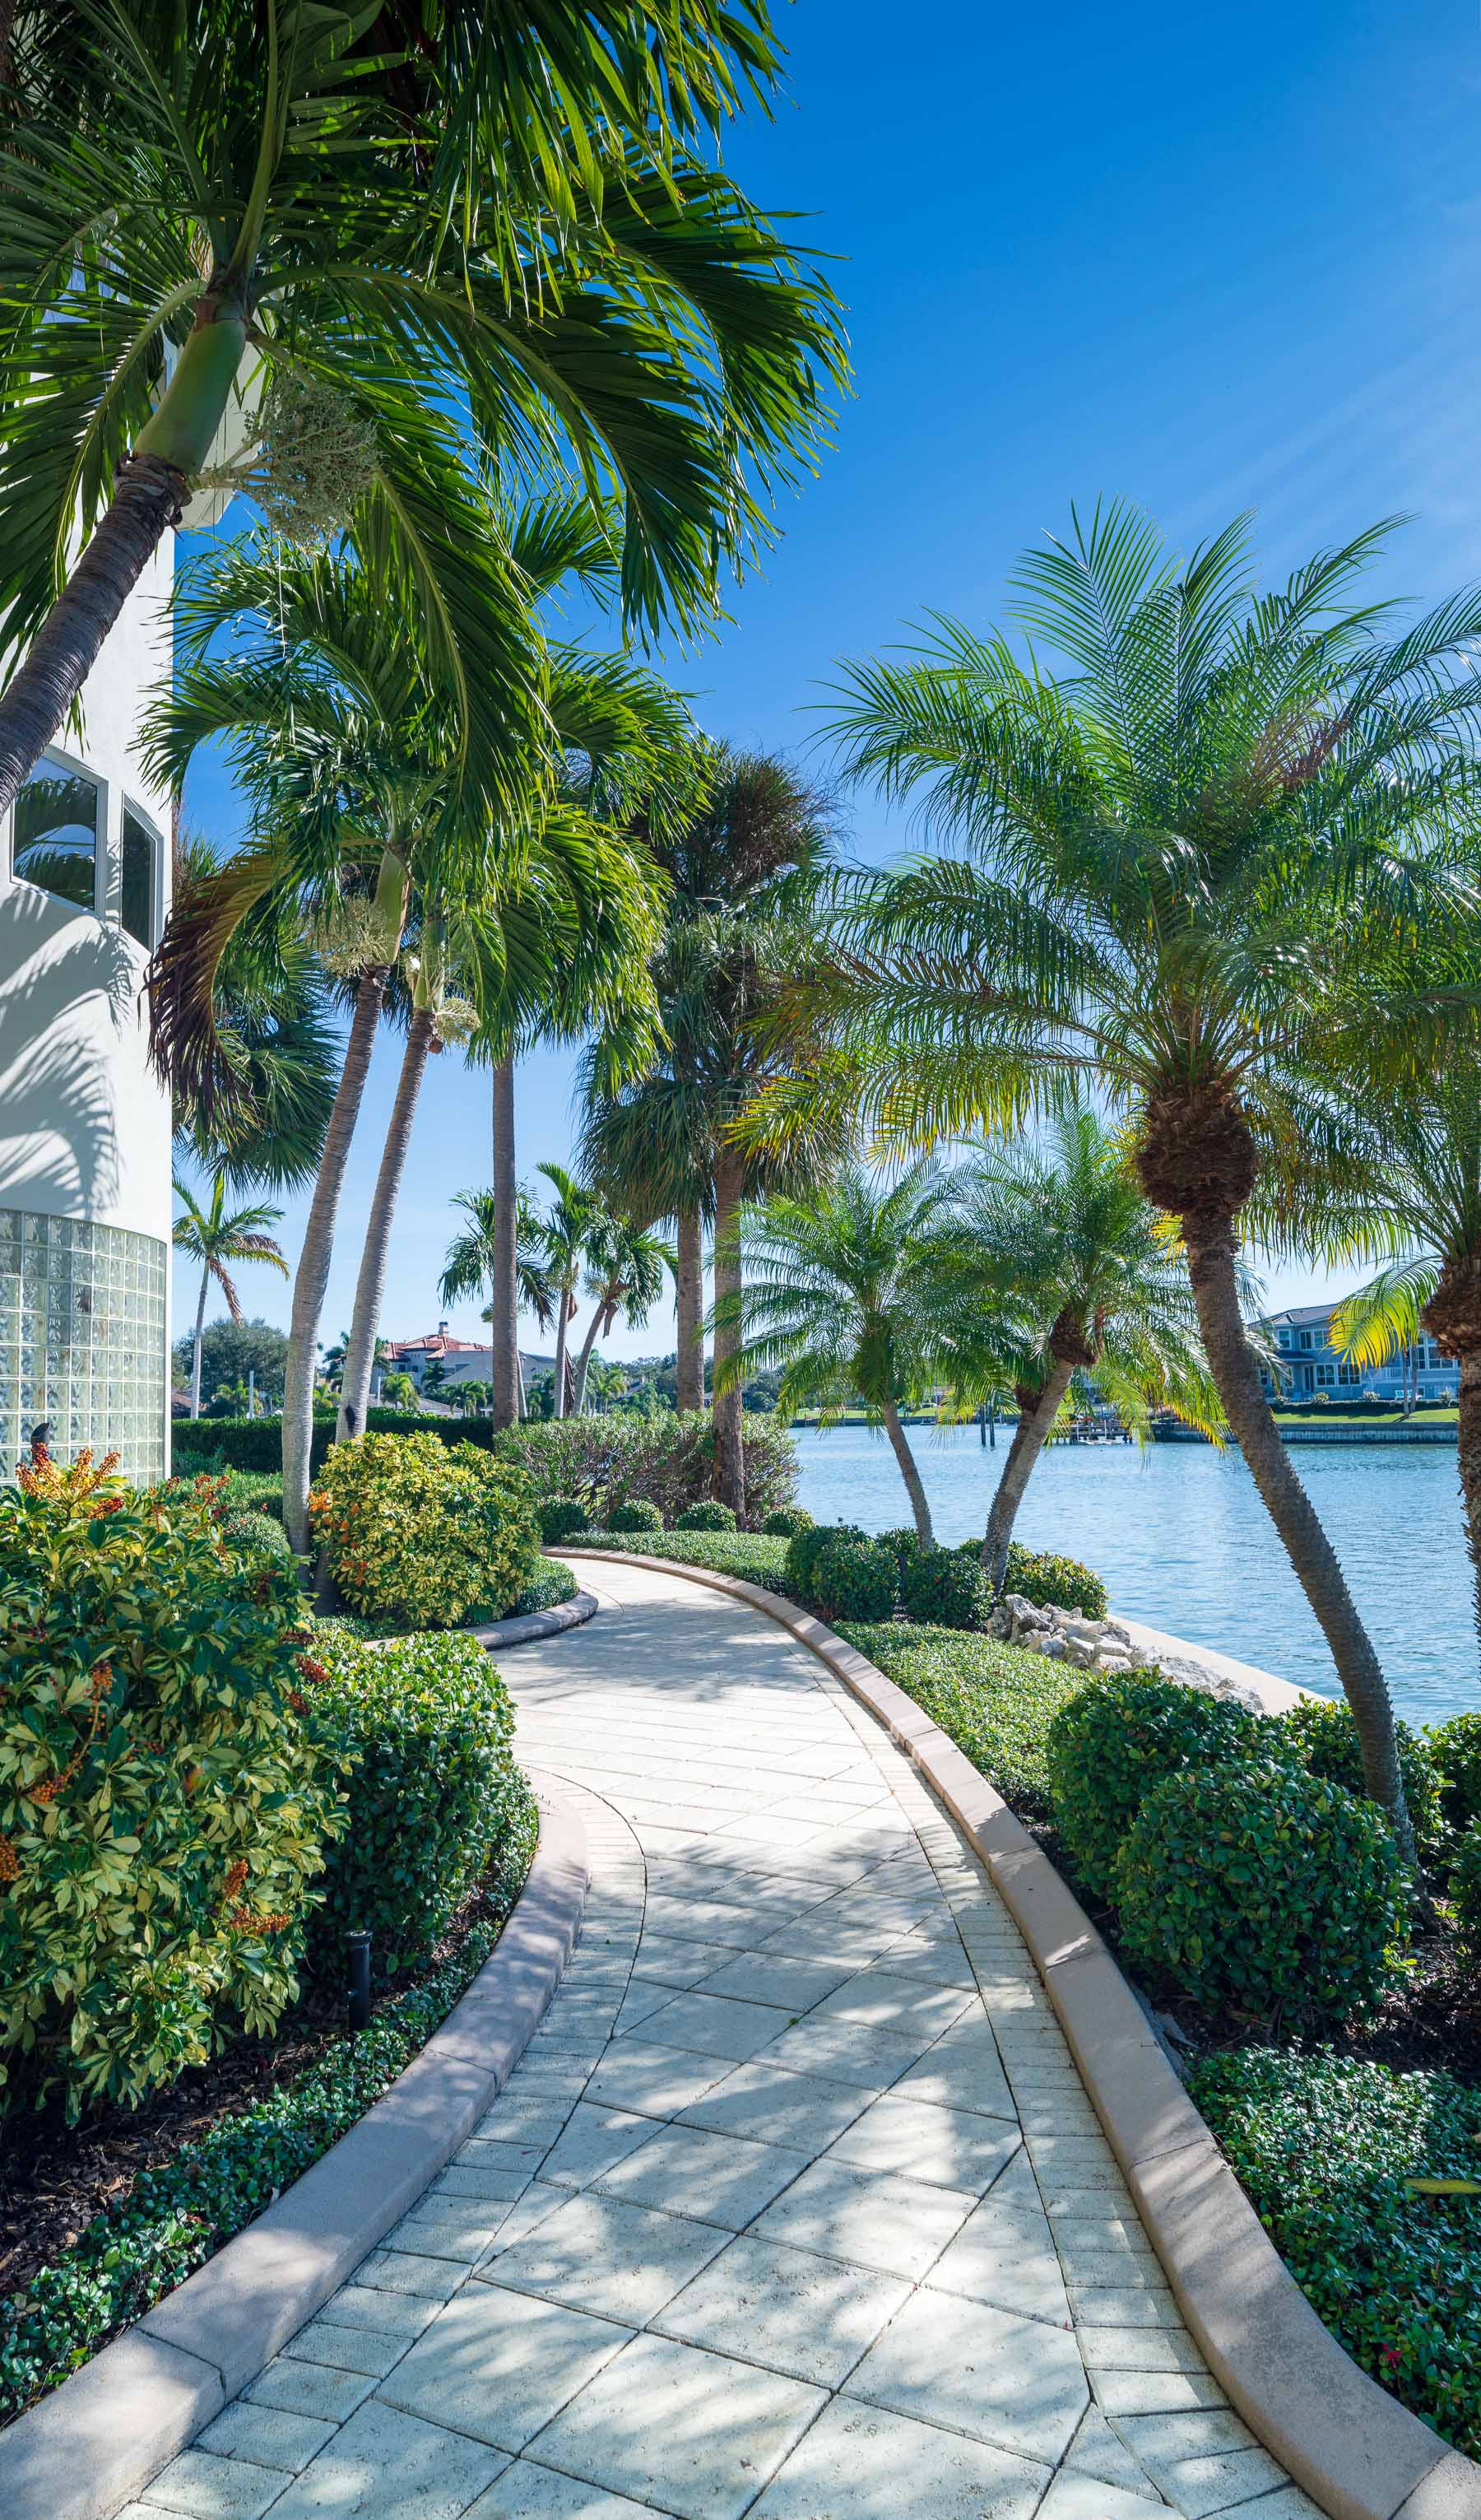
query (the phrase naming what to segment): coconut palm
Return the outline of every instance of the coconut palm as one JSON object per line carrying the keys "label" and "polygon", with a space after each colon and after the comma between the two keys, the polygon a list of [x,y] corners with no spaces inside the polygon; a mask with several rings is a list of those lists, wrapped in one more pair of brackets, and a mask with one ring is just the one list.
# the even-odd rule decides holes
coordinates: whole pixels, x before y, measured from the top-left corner
{"label": "coconut palm", "polygon": [[740,1270],[715,1301],[716,1328],[731,1331],[730,1351],[716,1362],[716,1390],[739,1389],[750,1376],[780,1366],[779,1413],[816,1407],[825,1425],[861,1401],[872,1425],[883,1427],[901,1471],[921,1547],[934,1544],[928,1502],[900,1413],[930,1391],[940,1375],[945,1354],[942,1310],[936,1298],[938,1245],[954,1194],[950,1181],[928,1159],[918,1162],[890,1187],[857,1159],[845,1162],[834,1181],[800,1198],[779,1197],[742,1206],[735,1230]]}
{"label": "coconut palm", "polygon": [[583,1271],[600,1248],[610,1219],[601,1197],[557,1162],[542,1162],[536,1169],[556,1193],[540,1221],[544,1251],[557,1298],[557,1343],[554,1375],[554,1416],[562,1419],[567,1413],[568,1334]]}
{"label": "coconut palm", "polygon": [[1125,1423],[1144,1433],[1150,1403],[1213,1435],[1219,1409],[1202,1351],[1194,1300],[1182,1248],[1144,1194],[1120,1146],[1093,1111],[1072,1102],[1053,1118],[1041,1142],[989,1147],[958,1176],[956,1212],[934,1254],[934,1297],[953,1348],[952,1379],[969,1407],[1010,1382],[1018,1415],[990,1510],[982,1555],[994,1591],[1003,1590],[1012,1530],[1030,1475],[1077,1380],[1118,1411]]}
{"label": "coconut palm", "polygon": [[776,59],[763,9],[707,0],[604,0],[567,12],[518,1],[491,17],[443,0],[403,0],[356,11],[280,0],[249,10],[212,0],[19,0],[14,54],[45,69],[0,100],[0,652],[25,655],[0,702],[0,814],[67,714],[125,600],[195,487],[245,488],[300,536],[349,533],[385,605],[421,624],[457,711],[468,777],[494,809],[510,742],[533,733],[539,707],[515,576],[477,562],[468,437],[504,471],[534,466],[611,485],[627,516],[621,599],[633,620],[696,619],[715,604],[722,564],[770,532],[765,491],[808,461],[824,425],[822,385],[844,371],[831,298],[734,187],[695,155],[743,98],[773,84]]}
{"label": "coconut palm", "polygon": [[[222,737],[256,816],[254,843],[179,904],[152,968],[152,1012],[157,1058],[203,1100],[231,1086],[211,1033],[212,974],[232,936],[282,905],[317,901],[319,953],[354,986],[354,1012],[295,1282],[284,1415],[285,1522],[295,1542],[306,1533],[311,1371],[345,1167],[381,1006],[400,1003],[407,1036],[359,1269],[337,1433],[362,1432],[394,1209],[426,1061],[443,1040],[468,1038],[481,1012],[545,1004],[577,977],[596,1000],[621,976],[627,1000],[643,1000],[657,879],[643,849],[553,792],[565,728],[594,744],[599,717],[615,746],[668,725],[672,697],[627,662],[561,652],[547,665],[545,744],[524,761],[525,807],[511,823],[473,813],[457,775],[456,730],[418,648],[373,608],[363,569],[339,554],[304,560],[247,543],[215,556],[190,580],[182,607],[181,670],[151,717],[151,746],[161,776],[178,782],[200,743]],[[566,572],[603,582],[612,568],[608,521],[580,501],[544,500],[494,523],[533,597]]]}
{"label": "coconut palm", "polygon": [[662,1295],[665,1272],[677,1276],[678,1260],[672,1244],[621,1216],[599,1218],[590,1238],[585,1291],[595,1307],[576,1362],[572,1412],[579,1416],[583,1411],[593,1349],[598,1336],[607,1336],[620,1313],[634,1328],[645,1327],[652,1307]]}
{"label": "coconut palm", "polygon": [[[492,1322],[498,1308],[497,1289],[504,1246],[497,1194],[493,1191],[471,1190],[455,1192],[452,1203],[469,1220],[448,1246],[438,1296],[448,1306],[490,1287],[491,1299],[481,1317]],[[545,1257],[542,1224],[528,1192],[516,1191],[513,1241],[516,1278],[516,1317],[521,1309],[532,1312],[541,1330],[547,1330],[555,1319],[557,1294]],[[516,1417],[525,1416],[523,1386],[516,1344]],[[491,1402],[497,1400],[497,1385],[491,1384]]]}
{"label": "coconut palm", "polygon": [[[813,1085],[752,1123],[775,1144],[838,1102],[907,1144],[1022,1118],[1066,1079],[1092,1078],[1130,1131],[1143,1189],[1182,1231],[1208,1362],[1225,1414],[1324,1633],[1357,1722],[1368,1787],[1411,1846],[1386,1683],[1336,1558],[1275,1425],[1240,1316],[1238,1222],[1258,1179],[1298,1173],[1308,1150],[1302,1103],[1313,1073],[1413,1069],[1434,1052],[1437,1002],[1414,984],[1408,958],[1425,931],[1474,935],[1478,895],[1454,833],[1469,817],[1481,682],[1468,657],[1481,626],[1481,597],[1459,596],[1394,635],[1355,584],[1383,540],[1379,528],[1311,562],[1275,594],[1254,594],[1242,521],[1182,562],[1135,510],[1113,506],[1020,562],[1013,621],[1034,648],[946,622],[907,661],[848,666],[831,716],[847,771],[894,797],[912,798],[962,852],[840,888],[832,972],[811,999]],[[1052,652],[1069,668],[1056,682],[1039,659]]]}
{"label": "coconut palm", "polygon": [[279,1222],[282,1211],[263,1202],[226,1211],[226,1174],[216,1173],[208,1205],[202,1207],[187,1184],[176,1175],[173,1189],[185,1211],[173,1224],[173,1246],[202,1266],[193,1343],[191,1417],[199,1418],[201,1412],[202,1347],[207,1292],[213,1280],[223,1294],[232,1323],[241,1327],[244,1316],[228,1264],[247,1261],[266,1263],[288,1276],[288,1265],[267,1228]]}
{"label": "coconut palm", "polygon": [[736,1144],[730,1129],[764,1081],[786,1070],[786,1055],[765,1025],[795,949],[789,929],[830,846],[829,800],[779,759],[709,746],[705,802],[651,844],[671,886],[663,939],[652,968],[664,1046],[647,1074],[615,1091],[602,1072],[607,1047],[600,1041],[582,1070],[582,1164],[615,1208],[646,1221],[677,1219],[679,1407],[703,1405],[701,1225],[710,1220],[715,1234],[717,1473],[720,1497],[740,1514],[744,1504],[740,1383],[718,1374],[736,1340],[736,1218],[742,1199],[798,1188],[832,1159],[839,1132],[792,1138],[785,1160]]}

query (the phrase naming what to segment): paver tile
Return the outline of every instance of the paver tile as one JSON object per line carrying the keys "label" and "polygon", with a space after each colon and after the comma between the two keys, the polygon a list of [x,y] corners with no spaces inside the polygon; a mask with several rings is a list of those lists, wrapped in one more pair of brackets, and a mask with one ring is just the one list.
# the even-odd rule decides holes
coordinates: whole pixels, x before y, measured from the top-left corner
{"label": "paver tile", "polygon": [[1066,2454],[1065,2464],[1099,2481],[1145,2498],[1152,2490],[1147,2472],[1118,2433],[1114,2431],[1100,2408],[1093,2404],[1087,2408]]}
{"label": "paver tile", "polygon": [[1000,2174],[1019,2144],[1018,2131],[1003,2122],[904,2097],[897,2088],[872,2103],[832,2144],[830,2155],[863,2168],[886,2171],[954,2188],[983,2193]]}
{"label": "paver tile", "polygon": [[754,2004],[780,2007],[790,2017],[807,2012],[842,1982],[849,1972],[838,1964],[786,1958],[783,1956],[760,1953],[733,1958],[702,1983],[705,1996],[728,1997]]}
{"label": "paver tile", "polygon": [[648,2022],[644,2036],[649,2042],[744,2063],[790,2024],[792,2012],[755,2002],[742,2002],[702,1992],[686,1992],[673,1996]]}
{"label": "paver tile", "polygon": [[611,2048],[586,2088],[589,2100],[655,2117],[671,2117],[696,2100],[728,2073],[734,2060],[721,2056],[702,2056],[694,2052],[640,2041],[636,2036],[626,2038]]}
{"label": "paver tile", "polygon": [[682,1989],[707,1980],[733,1957],[733,1948],[646,1931],[640,1943],[634,1964],[634,1975],[647,1982]]}
{"label": "paver tile", "polygon": [[845,2398],[833,2399],[755,2506],[753,2520],[900,2520],[907,2512],[912,2520],[1027,2520],[1038,2510],[1050,2473],[1046,2467],[1006,2451]]}
{"label": "paver tile", "polygon": [[830,2388],[837,2388],[886,2322],[909,2297],[909,2282],[746,2235],[737,2238],[651,2322],[660,2331]]}
{"label": "paver tile", "polygon": [[1107,2368],[1096,2370],[1091,2377],[1097,2400],[1108,2415],[1119,2423],[1123,2417],[1142,2413],[1182,2411],[1224,2407],[1226,2402],[1218,2384],[1209,2373],[1130,2370]]}
{"label": "paver tile", "polygon": [[407,2342],[422,2331],[436,2314],[436,2299],[367,2286],[354,2279],[335,2294],[320,2318],[339,2327],[374,2330]]}
{"label": "paver tile", "polygon": [[323,2418],[332,2423],[342,2422],[374,2389],[377,2375],[339,2369],[314,2361],[275,2357],[244,2394],[247,2403]]}
{"label": "paver tile", "polygon": [[513,2460],[465,2515],[465,2520],[650,2520],[650,2508],[524,2458]]}
{"label": "paver tile", "polygon": [[913,2180],[861,2171],[826,2157],[803,2171],[793,2185],[757,2220],[757,2235],[883,2272],[918,2279],[924,2275],[972,2208],[973,2196]]}
{"label": "paver tile", "polygon": [[524,2446],[629,2341],[629,2329],[492,2283],[469,2287],[379,2388],[379,2400],[513,2452]]}
{"label": "paver tile", "polygon": [[822,2153],[870,2102],[868,2090],[795,2072],[762,2058],[738,2067],[679,2116],[682,2123],[765,2141],[811,2155]]}
{"label": "paver tile", "polygon": [[180,2453],[144,2489],[147,2508],[189,2515],[189,2520],[258,2520],[292,2480],[288,2470],[272,2469],[192,2449]]}
{"label": "paver tile", "polygon": [[1066,2468],[1057,2475],[1037,2515],[1037,2520],[1168,2520],[1166,2503],[1086,2476]]}
{"label": "paver tile", "polygon": [[901,2077],[897,2088],[900,2095],[1016,2122],[1016,2112],[992,2029],[986,2019],[979,2016],[962,2020],[944,2032]]}
{"label": "paver tile", "polygon": [[935,2288],[1065,2326],[1070,2315],[1059,2260],[1026,2157],[1019,2151],[945,2250],[931,2272]]}
{"label": "paver tile", "polygon": [[487,2263],[489,2280],[635,2326],[641,2325],[657,2311],[725,2244],[721,2229],[584,2190],[570,2198],[530,2236]]}
{"label": "paver tile", "polygon": [[506,2453],[373,2400],[357,2410],[274,2507],[274,2520],[458,2520],[505,2463]]}
{"label": "paver tile", "polygon": [[544,2183],[580,2188],[652,2138],[656,2127],[653,2118],[578,2101],[562,2133],[542,2163],[541,2178]]}
{"label": "paver tile", "polygon": [[739,2231],[797,2177],[801,2164],[796,2152],[690,2126],[669,2125],[661,2128],[642,2149],[600,2177],[598,2191]]}
{"label": "paver tile", "polygon": [[[301,2328],[283,2349],[285,2357],[339,2372],[374,2378],[381,2376],[409,2347],[410,2337],[338,2324],[327,2316],[320,2316]],[[339,2295],[329,2306],[331,2312],[338,2308]]]}
{"label": "paver tile", "polygon": [[199,2434],[196,2447],[218,2457],[241,2458],[262,2466],[297,2473],[333,2435],[337,2421],[240,2397]]}
{"label": "paver tile", "polygon": [[897,2083],[931,2042],[929,2032],[899,2033],[850,2019],[824,2019],[816,2012],[785,2031],[763,2051],[769,2062],[878,2092]]}
{"label": "paver tile", "polygon": [[535,2444],[537,2455],[561,2469],[691,2520],[738,2520],[826,2402],[824,2392],[775,2372],[718,2356],[664,2336],[638,2337],[546,2430]]}
{"label": "paver tile", "polygon": [[893,1975],[882,1960],[850,1976],[818,2005],[813,2017],[821,2022],[829,2019],[857,2020],[908,2037],[919,2030],[928,2031],[933,2039],[945,2031],[965,2014],[977,2008],[974,1992],[935,1984],[920,1977]]}
{"label": "paver tile", "polygon": [[1074,2335],[986,2305],[964,2303],[921,2286],[885,2330],[845,2384],[846,2392],[1055,2464],[1064,2454],[1091,2399]]}

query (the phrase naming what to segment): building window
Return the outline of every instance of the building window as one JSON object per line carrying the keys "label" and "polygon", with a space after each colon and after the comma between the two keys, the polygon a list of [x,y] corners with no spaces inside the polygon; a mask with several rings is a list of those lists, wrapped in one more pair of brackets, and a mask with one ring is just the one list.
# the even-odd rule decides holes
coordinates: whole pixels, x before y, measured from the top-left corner
{"label": "building window", "polygon": [[166,1384],[165,1316],[167,1244],[120,1228],[0,1207],[0,1478],[13,1477],[36,1423],[49,1422],[51,1450],[65,1462],[88,1445],[98,1457],[116,1449],[124,1476],[142,1485],[164,1477]]}
{"label": "building window", "polygon": [[44,760],[28,775],[18,795],[15,810],[13,875],[89,912],[96,907],[100,791],[96,782],[60,764]]}
{"label": "building window", "polygon": [[147,950],[152,947],[157,834],[125,804],[122,829],[120,913],[123,929]]}

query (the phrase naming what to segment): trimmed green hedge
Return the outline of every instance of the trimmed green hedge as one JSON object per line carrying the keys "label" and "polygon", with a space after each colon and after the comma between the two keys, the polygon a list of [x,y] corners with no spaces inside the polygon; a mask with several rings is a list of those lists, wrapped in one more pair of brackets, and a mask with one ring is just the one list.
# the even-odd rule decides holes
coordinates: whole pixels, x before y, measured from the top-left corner
{"label": "trimmed green hedge", "polygon": [[1189,2092],[1211,2127],[1292,2274],[1326,2324],[1365,2369],[1460,2451],[1481,2457],[1481,2197],[1425,2197],[1406,2192],[1408,2177],[1481,2177],[1481,2093],[1443,2073],[1406,2073],[1330,2054],[1249,2048],[1196,2060],[1189,2070]]}
{"label": "trimmed green hedge", "polygon": [[[1455,1838],[1444,1806],[1444,1784],[1431,1743],[1399,1719],[1395,1727],[1405,1795],[1422,1868],[1441,1886],[1456,1854]],[[1367,1795],[1361,1749],[1355,1719],[1345,1702],[1308,1697],[1279,1719],[1310,1773],[1338,1784],[1359,1798]]]}
{"label": "trimmed green hedge", "polygon": [[1021,1817],[1047,1821],[1052,1810],[1046,1751],[1050,1726],[1056,1713],[1088,1685],[1089,1673],[981,1635],[893,1622],[875,1625],[846,1624],[840,1632],[917,1702],[946,1732]]}
{"label": "trimmed green hedge", "polygon": [[494,1913],[474,1926],[455,1958],[422,1983],[378,2006],[366,2031],[335,2041],[307,2070],[137,2179],[127,2193],[95,2219],[62,2259],[39,2271],[8,2304],[0,2329],[0,2424],[21,2413],[203,2264],[331,2148],[372,2106],[424,2047],[489,1957],[527,1875],[539,1831],[534,1800],[520,1778],[498,1871],[485,1886]]}
{"label": "trimmed green hedge", "polygon": [[515,1602],[511,1616],[522,1616],[562,1604],[573,1598],[579,1589],[577,1578],[568,1566],[557,1559],[541,1558],[529,1581]]}
{"label": "trimmed green hedge", "polygon": [[324,1902],[310,1926],[310,1958],[324,1974],[342,1967],[345,1931],[371,1930],[376,1975],[384,1977],[426,1958],[464,1897],[491,1862],[498,1862],[523,1804],[524,1788],[511,1750],[515,1715],[506,1688],[483,1648],[471,1638],[450,1634],[414,1636],[378,1644],[320,1630],[305,1663],[304,1690],[317,1717],[349,1760],[347,1829],[331,1852],[321,1886]]}
{"label": "trimmed green hedge", "polygon": [[569,1538],[568,1547],[611,1550],[669,1559],[681,1565],[687,1563],[737,1577],[786,1598],[792,1598],[786,1578],[786,1541],[754,1533],[657,1532],[628,1535],[595,1530]]}
{"label": "trimmed green hedge", "polygon": [[906,1612],[915,1622],[965,1630],[981,1630],[986,1624],[993,1605],[991,1588],[979,1559],[955,1549],[916,1550],[903,1558],[903,1599]]}
{"label": "trimmed green hedge", "polygon": [[1279,1721],[1255,1716],[1238,1705],[1141,1671],[1119,1678],[1098,1678],[1067,1706],[1054,1727],[1048,1745],[1049,1778],[1055,1822],[1086,1889],[1102,1900],[1111,1897],[1117,1856],[1144,1800],[1168,1776],[1184,1768],[1241,1757],[1253,1758],[1284,1741]]}
{"label": "trimmed green hedge", "polygon": [[616,1536],[661,1532],[663,1528],[663,1516],[658,1507],[648,1499],[634,1498],[612,1505],[607,1517],[607,1531]]}

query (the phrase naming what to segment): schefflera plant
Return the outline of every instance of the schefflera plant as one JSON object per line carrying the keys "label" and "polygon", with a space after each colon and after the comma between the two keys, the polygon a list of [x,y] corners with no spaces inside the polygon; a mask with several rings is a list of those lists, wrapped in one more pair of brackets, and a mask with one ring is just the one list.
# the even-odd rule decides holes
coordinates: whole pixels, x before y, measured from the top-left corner
{"label": "schefflera plant", "polygon": [[292,1568],[245,1567],[224,1546],[212,1517],[213,1486],[140,1493],[85,1455],[67,1470],[39,1458],[0,1494],[0,2111],[62,2101],[69,2120],[103,2100],[132,2105],[217,2050],[230,2030],[268,2034],[297,1993],[296,1965],[328,1843],[343,1823],[336,1755],[300,1689],[299,1598]]}

